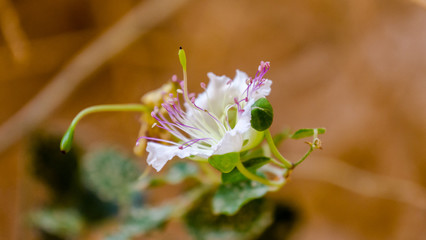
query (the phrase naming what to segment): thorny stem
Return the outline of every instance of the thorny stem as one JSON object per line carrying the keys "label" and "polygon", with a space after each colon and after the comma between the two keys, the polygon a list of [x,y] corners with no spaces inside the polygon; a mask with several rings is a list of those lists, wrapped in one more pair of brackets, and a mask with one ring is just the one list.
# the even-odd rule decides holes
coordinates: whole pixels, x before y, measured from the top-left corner
{"label": "thorny stem", "polygon": [[270,149],[273,155],[278,158],[279,161],[283,164],[285,168],[290,169],[294,168],[294,165],[289,161],[282,156],[275,145],[270,132],[269,129],[265,131],[265,137],[269,146]]}

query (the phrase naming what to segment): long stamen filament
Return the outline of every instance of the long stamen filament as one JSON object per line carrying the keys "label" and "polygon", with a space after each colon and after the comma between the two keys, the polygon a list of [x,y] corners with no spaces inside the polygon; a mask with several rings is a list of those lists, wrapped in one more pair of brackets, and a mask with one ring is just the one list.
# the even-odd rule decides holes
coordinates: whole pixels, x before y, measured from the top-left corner
{"label": "long stamen filament", "polygon": [[217,139],[221,139],[221,134],[224,134],[225,128],[222,123],[218,122],[219,121],[217,117],[213,114],[207,111],[196,106],[189,97],[187,74],[186,59],[186,55],[184,50],[183,50],[181,46],[178,52],[178,56],[183,70],[183,83],[184,81],[183,92],[184,100],[193,108],[198,111],[202,112],[202,114],[206,114],[210,115],[216,123],[220,132],[221,133],[217,133],[217,129],[212,129],[208,123],[204,121],[205,120],[201,117],[202,121],[201,125],[205,125],[203,126],[208,129],[209,132],[215,134]]}
{"label": "long stamen filament", "polygon": [[76,126],[79,121],[85,116],[89,114],[100,112],[149,112],[151,109],[141,104],[112,104],[108,105],[100,105],[89,107],[79,112],[73,120],[70,125],[67,131],[64,135],[61,141],[60,146],[61,151],[65,153],[71,149],[74,132]]}

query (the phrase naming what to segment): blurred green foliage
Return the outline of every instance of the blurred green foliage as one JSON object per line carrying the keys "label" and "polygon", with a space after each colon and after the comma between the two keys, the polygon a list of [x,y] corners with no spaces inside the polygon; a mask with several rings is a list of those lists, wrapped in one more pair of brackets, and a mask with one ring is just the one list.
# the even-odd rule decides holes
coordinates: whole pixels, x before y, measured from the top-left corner
{"label": "blurred green foliage", "polygon": [[[86,154],[81,163],[81,150],[77,147],[64,156],[58,149],[59,138],[43,134],[33,135],[30,151],[31,165],[35,177],[47,186],[52,195],[51,200],[42,207],[30,213],[30,220],[40,230],[42,239],[61,239],[78,238],[83,228],[110,219],[120,213],[120,217],[117,230],[113,233],[106,234],[108,240],[123,240],[132,238],[160,228],[175,218],[183,218],[189,232],[197,239],[257,239],[274,220],[274,204],[263,197],[270,189],[264,185],[247,179],[237,169],[222,175],[223,183],[209,185],[199,181],[200,168],[193,162],[185,162],[175,161],[158,175],[143,175],[135,161],[116,150],[105,148]],[[191,182],[180,196],[170,199],[160,206],[144,206],[141,189],[159,187],[168,184],[172,185],[188,183],[187,179]],[[270,158],[248,158],[257,154],[246,153],[244,164],[249,171],[258,174],[256,170],[268,162]],[[275,218],[282,220],[279,228],[291,229],[294,218],[287,212],[275,213]]]}

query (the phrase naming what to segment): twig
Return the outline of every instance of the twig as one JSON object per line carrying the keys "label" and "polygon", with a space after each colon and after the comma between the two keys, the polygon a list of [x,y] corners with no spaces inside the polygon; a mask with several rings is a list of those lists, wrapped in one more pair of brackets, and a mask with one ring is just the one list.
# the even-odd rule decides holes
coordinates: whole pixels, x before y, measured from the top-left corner
{"label": "twig", "polygon": [[426,8],[426,0],[409,0],[412,2],[416,4],[422,6],[420,7]]}
{"label": "twig", "polygon": [[128,46],[138,38],[159,23],[167,18],[184,5],[189,0],[176,0],[172,1],[164,0],[150,0],[143,1],[135,7],[114,25],[103,34],[87,46],[78,54],[70,60],[45,88],[14,115],[7,120],[0,128],[0,153],[18,140],[49,116],[54,110],[58,108],[85,78],[102,66],[105,62],[113,57]]}
{"label": "twig", "polygon": [[306,179],[327,182],[332,184],[362,195],[396,201],[408,204],[423,210],[426,211],[426,189],[417,183],[406,180],[375,174],[355,167],[338,160],[327,158],[319,158],[303,167],[298,169],[298,174],[295,174],[295,178],[299,176]]}
{"label": "twig", "polygon": [[0,20],[1,28],[4,37],[10,49],[15,60],[20,63],[24,63],[28,60],[29,56],[29,44],[26,35],[22,29],[17,12],[9,0],[0,0]]}

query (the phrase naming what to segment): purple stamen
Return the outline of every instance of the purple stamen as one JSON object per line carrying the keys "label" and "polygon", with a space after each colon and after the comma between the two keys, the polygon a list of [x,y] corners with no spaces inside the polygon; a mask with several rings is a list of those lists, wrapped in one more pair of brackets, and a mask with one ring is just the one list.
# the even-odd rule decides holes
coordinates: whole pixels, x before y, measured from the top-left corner
{"label": "purple stamen", "polygon": [[[269,62],[261,61],[254,78],[249,78],[246,80],[247,86],[242,95],[234,98],[234,104],[228,106],[225,112],[225,121],[221,122],[217,117],[206,109],[201,108],[195,104],[195,93],[189,93],[184,90],[185,86],[184,81],[178,80],[176,75],[172,75],[172,81],[179,83],[180,87],[175,96],[171,93],[164,93],[162,106],[168,115],[162,114],[165,112],[160,110],[156,106],[150,115],[160,123],[156,126],[167,131],[168,131],[184,143],[180,144],[172,141],[148,137],[141,137],[149,140],[171,144],[177,146],[182,150],[195,144],[198,149],[206,149],[216,144],[217,139],[203,137],[215,134],[211,131],[221,131],[223,127],[226,132],[231,128],[229,121],[228,110],[236,106],[238,114],[244,112],[242,102],[248,102],[250,97],[265,84],[266,79],[263,78],[270,67]],[[210,118],[217,122],[217,126],[212,128],[209,121],[203,113],[207,113]],[[194,108],[184,110],[187,106],[179,102],[183,99],[188,100],[187,104]],[[199,85],[207,92],[207,85],[203,82]],[[231,79],[226,82],[227,86],[233,83]]]}
{"label": "purple stamen", "polygon": [[141,138],[153,141],[164,142],[169,143],[174,145],[178,145],[177,143],[170,141],[162,139],[150,137],[142,136],[138,138],[136,142],[136,146],[137,146],[141,143],[139,143],[140,139],[143,139]]}
{"label": "purple stamen", "polygon": [[177,82],[178,80],[177,75],[173,75],[172,78],[172,82]]}
{"label": "purple stamen", "polygon": [[184,149],[200,141],[210,139],[212,138],[200,138],[198,139],[192,139],[186,142],[179,146],[179,149],[183,150]]}

